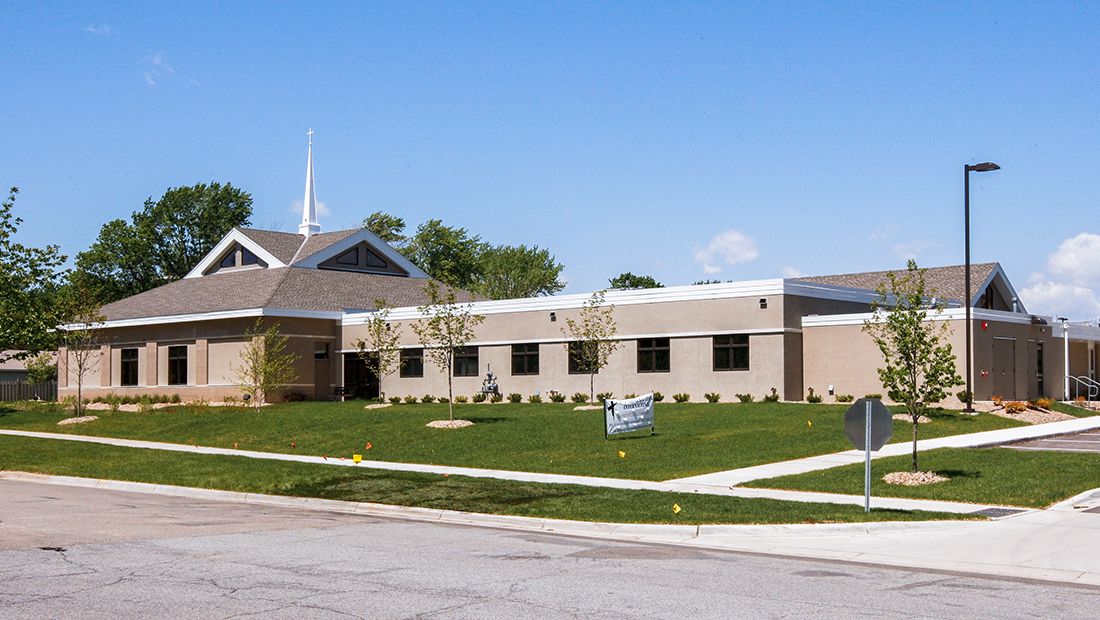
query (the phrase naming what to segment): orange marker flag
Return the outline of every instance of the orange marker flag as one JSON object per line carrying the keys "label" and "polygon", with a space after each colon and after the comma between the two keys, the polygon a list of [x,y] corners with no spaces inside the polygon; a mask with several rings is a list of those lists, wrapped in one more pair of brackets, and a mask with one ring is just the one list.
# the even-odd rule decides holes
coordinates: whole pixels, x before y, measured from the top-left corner
{"label": "orange marker flag", "polygon": [[365,448],[369,450],[371,448],[371,444],[368,442],[365,447]]}

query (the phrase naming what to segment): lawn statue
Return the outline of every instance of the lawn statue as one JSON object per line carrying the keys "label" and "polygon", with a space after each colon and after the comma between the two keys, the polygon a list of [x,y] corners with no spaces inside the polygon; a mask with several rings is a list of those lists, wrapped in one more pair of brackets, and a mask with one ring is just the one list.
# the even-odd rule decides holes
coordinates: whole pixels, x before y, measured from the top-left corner
{"label": "lawn statue", "polygon": [[501,396],[499,390],[496,377],[490,367],[486,377],[483,381],[483,385],[480,392],[489,395]]}

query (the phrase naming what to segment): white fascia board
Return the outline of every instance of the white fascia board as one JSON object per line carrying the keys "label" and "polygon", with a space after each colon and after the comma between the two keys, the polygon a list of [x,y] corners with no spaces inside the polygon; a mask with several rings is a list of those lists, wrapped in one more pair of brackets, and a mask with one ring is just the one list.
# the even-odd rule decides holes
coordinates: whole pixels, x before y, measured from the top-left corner
{"label": "white fascia board", "polygon": [[[818,316],[807,316],[802,318],[802,328],[831,326],[854,325],[861,325],[870,320],[874,321],[876,313],[859,313],[857,314],[845,314]],[[980,309],[971,309],[972,320],[983,320],[1003,323],[1024,324],[1033,324],[1032,315],[1023,314],[1004,311]],[[965,308],[950,308],[938,313],[929,312],[930,320],[937,321],[965,321]],[[1046,320],[1049,324],[1049,317],[1037,317]]]}
{"label": "white fascia board", "polygon": [[[770,279],[765,280],[658,288],[654,289],[610,290],[605,291],[604,304],[618,306],[718,299],[793,295],[823,299],[869,303],[876,298],[875,291],[790,280]],[[591,293],[475,302],[470,303],[472,313],[482,315],[542,311],[557,311],[580,308],[593,297]],[[416,307],[393,308],[388,317],[392,320],[415,320],[422,317]],[[345,326],[361,325],[368,321],[373,311],[365,310],[361,311],[349,310],[342,323]]]}
{"label": "white fascia board", "polygon": [[[109,320],[102,323],[98,327],[109,328],[130,327],[205,321],[266,316],[277,317],[340,320],[345,314],[341,312],[301,310],[265,307],[203,313],[150,317],[140,317],[131,319]],[[66,325],[61,328],[66,330],[72,326]]]}
{"label": "white fascia board", "polygon": [[265,249],[238,229],[234,228],[186,275],[184,279],[201,277],[209,269],[214,266],[215,261],[234,243],[238,243],[249,250],[267,264],[269,268],[286,267],[284,263],[276,258]]}
{"label": "white fascia board", "polygon": [[[1100,341],[1100,328],[1072,323],[1068,324],[1069,341],[1079,340],[1082,341]],[[1062,322],[1052,323],[1052,335],[1058,338],[1065,338],[1065,330]]]}
{"label": "white fascia board", "polygon": [[362,242],[366,242],[380,252],[385,259],[396,264],[409,273],[410,278],[430,279],[428,274],[416,266],[368,229],[364,228],[357,232],[295,263],[295,266],[315,269],[323,262],[341,254]]}

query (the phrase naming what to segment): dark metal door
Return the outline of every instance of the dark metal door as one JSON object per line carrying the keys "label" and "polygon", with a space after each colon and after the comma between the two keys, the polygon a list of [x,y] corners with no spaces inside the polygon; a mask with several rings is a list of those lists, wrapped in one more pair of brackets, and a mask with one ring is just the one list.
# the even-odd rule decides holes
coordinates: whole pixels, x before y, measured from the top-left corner
{"label": "dark metal door", "polygon": [[345,353],[344,358],[344,387],[354,390],[355,397],[370,399],[377,398],[379,393],[379,387],[377,375],[370,369],[362,358],[356,353]]}
{"label": "dark metal door", "polygon": [[993,338],[992,368],[991,372],[993,395],[1007,400],[1016,400],[1015,339]]}

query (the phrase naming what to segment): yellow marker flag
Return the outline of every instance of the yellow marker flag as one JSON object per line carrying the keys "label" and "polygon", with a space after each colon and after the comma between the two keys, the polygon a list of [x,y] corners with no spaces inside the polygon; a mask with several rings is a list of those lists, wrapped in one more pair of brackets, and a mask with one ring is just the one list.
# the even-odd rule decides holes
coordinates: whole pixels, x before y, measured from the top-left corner
{"label": "yellow marker flag", "polygon": [[673,508],[673,512],[677,514],[681,511],[681,508],[677,505],[679,504],[674,504]]}
{"label": "yellow marker flag", "polygon": [[812,422],[810,421],[806,422],[809,424],[807,425],[812,427]]}
{"label": "yellow marker flag", "polygon": [[354,454],[353,457],[353,462],[357,464],[361,462],[362,458],[362,455],[358,454]]}
{"label": "yellow marker flag", "polygon": [[626,457],[625,456],[625,452],[621,451],[619,451],[619,456],[622,458]]}

